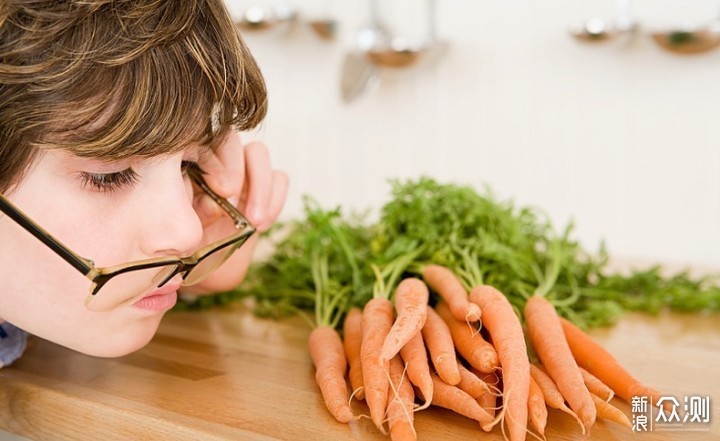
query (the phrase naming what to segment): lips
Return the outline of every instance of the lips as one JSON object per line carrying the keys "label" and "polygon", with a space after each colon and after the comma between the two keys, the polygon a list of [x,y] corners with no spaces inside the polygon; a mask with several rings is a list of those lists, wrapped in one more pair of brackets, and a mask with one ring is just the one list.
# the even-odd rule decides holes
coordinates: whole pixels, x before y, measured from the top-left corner
{"label": "lips", "polygon": [[140,309],[151,311],[166,311],[172,308],[177,301],[177,291],[182,285],[182,281],[171,281],[160,287],[153,290],[133,303],[133,306]]}
{"label": "lips", "polygon": [[182,285],[182,280],[174,281],[171,280],[167,283],[161,287],[155,289],[144,296],[144,298],[159,295],[164,295],[177,292]]}

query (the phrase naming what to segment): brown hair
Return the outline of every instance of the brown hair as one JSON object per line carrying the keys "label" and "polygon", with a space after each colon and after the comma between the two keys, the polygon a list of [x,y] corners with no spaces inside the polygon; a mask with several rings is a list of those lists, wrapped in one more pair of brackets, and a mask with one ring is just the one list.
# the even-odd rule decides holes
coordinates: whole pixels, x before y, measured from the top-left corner
{"label": "brown hair", "polygon": [[260,71],[229,17],[222,0],[0,0],[0,191],[4,191],[19,180],[40,148],[64,148],[77,155],[112,160],[138,155],[151,156],[180,151],[193,142],[213,147],[232,129],[246,130],[257,126],[265,116],[267,107],[266,88]]}

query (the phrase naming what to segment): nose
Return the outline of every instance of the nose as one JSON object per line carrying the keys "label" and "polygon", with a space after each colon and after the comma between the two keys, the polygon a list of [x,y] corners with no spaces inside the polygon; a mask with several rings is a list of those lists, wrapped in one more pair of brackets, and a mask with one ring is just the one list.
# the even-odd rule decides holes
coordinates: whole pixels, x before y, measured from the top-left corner
{"label": "nose", "polygon": [[152,198],[147,215],[138,222],[143,222],[144,228],[142,246],[144,254],[151,256],[186,256],[191,254],[200,247],[203,235],[203,228],[200,220],[193,206],[192,189],[188,181],[177,171],[173,176],[167,176],[162,181],[162,185],[157,184],[152,192]]}

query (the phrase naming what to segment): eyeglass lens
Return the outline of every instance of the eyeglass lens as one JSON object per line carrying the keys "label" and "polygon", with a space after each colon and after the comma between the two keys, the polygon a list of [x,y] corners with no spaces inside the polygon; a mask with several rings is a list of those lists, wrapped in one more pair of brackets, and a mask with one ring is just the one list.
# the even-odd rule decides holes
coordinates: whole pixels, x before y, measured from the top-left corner
{"label": "eyeglass lens", "polygon": [[[178,269],[178,264],[130,271],[118,274],[107,281],[95,295],[90,295],[86,301],[86,307],[93,311],[108,311],[122,304],[129,304],[152,292],[172,274]],[[229,244],[205,256],[191,271],[184,275],[183,285],[187,286],[199,283],[207,277],[228,259],[240,246],[245,241],[237,241]]]}

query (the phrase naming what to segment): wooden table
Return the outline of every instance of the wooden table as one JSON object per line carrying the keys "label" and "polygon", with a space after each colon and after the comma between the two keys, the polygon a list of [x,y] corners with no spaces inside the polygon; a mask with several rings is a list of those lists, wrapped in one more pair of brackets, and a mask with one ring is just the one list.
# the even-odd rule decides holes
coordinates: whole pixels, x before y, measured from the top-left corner
{"label": "wooden table", "polygon": [[[155,339],[145,349],[120,359],[101,359],[83,355],[33,337],[24,357],[10,368],[0,369],[0,429],[35,439],[62,440],[66,439],[201,440],[225,439],[240,440],[386,440],[366,418],[349,426],[335,422],[326,410],[314,381],[314,371],[305,348],[308,329],[299,319],[272,321],[255,318],[241,303],[228,308],[199,312],[172,312],[167,315]],[[600,421],[593,429],[589,440],[720,440],[720,321],[718,316],[666,314],[655,317],[627,314],[616,327],[592,332],[637,377],[682,401],[684,396],[711,396],[711,423],[702,425],[704,432],[672,432],[632,433],[627,429]],[[498,426],[489,434],[482,433],[475,422],[441,409],[432,408],[416,414],[416,427],[420,440],[445,440],[468,439],[503,440]],[[548,425],[547,440],[580,440],[578,426],[566,415],[551,411]],[[354,403],[356,412],[368,414],[364,404]],[[630,405],[614,400],[630,416]]]}

